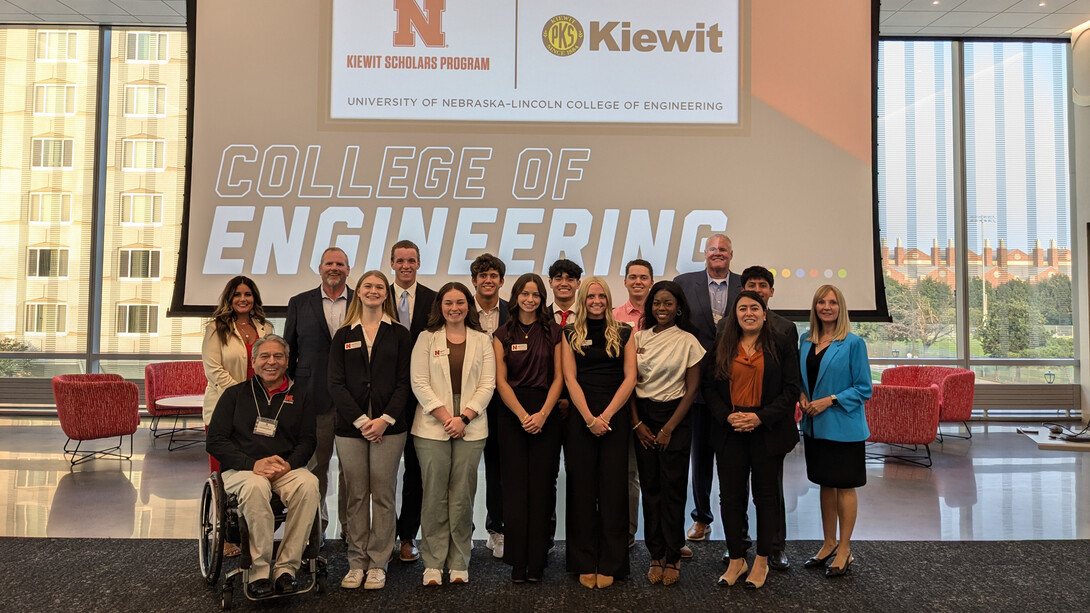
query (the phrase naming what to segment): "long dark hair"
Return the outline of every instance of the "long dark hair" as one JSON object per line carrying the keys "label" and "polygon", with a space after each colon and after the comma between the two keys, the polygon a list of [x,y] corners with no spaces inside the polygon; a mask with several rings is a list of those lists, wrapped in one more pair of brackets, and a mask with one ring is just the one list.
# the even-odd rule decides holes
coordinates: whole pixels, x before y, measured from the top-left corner
{"label": "long dark hair", "polygon": [[508,306],[509,318],[505,326],[508,333],[509,342],[514,338],[520,323],[518,318],[520,310],[518,303],[518,297],[525,288],[528,283],[534,283],[540,296],[539,306],[534,311],[536,321],[547,334],[553,321],[545,307],[546,297],[545,283],[537,273],[524,273],[513,284]]}
{"label": "long dark hair", "polygon": [[654,296],[664,290],[673,296],[677,304],[677,311],[675,319],[675,324],[678,328],[695,336],[699,333],[690,320],[690,310],[683,290],[676,282],[664,280],[655,283],[651,288],[644,303],[644,310],[641,315],[639,329],[651,329],[658,323],[653,315],[649,315],[653,306]]}
{"label": "long dark hair", "polygon": [[765,360],[778,361],[770,324],[767,319],[767,308],[766,304],[759,294],[753,291],[745,290],[740,292],[731,305],[727,322],[723,331],[717,340],[715,351],[715,377],[721,380],[729,379],[733,362],[737,355],[738,349],[742,336],[742,330],[737,317],[737,303],[743,298],[750,298],[759,304],[766,315],[766,319],[758,335],[758,342],[762,348]]}
{"label": "long dark hair", "polygon": [[480,332],[484,332],[479,322],[479,316],[476,308],[476,304],[470,291],[465,285],[459,282],[449,282],[440,288],[431,308],[426,329],[430,332],[435,332],[443,328],[446,322],[442,314],[441,305],[444,296],[451,291],[459,291],[464,295],[467,301],[467,312],[465,320],[466,327]]}
{"label": "long dark hair", "polygon": [[[253,297],[253,305],[251,309],[251,319],[263,326],[267,323],[259,290],[253,280],[243,275],[239,275],[229,280],[220,296],[219,302],[213,316],[216,333],[222,345],[226,345],[231,332],[232,324],[236,318],[232,305],[233,295],[239,285],[244,284],[251,289]],[[257,331],[260,337],[260,329],[256,326]]]}

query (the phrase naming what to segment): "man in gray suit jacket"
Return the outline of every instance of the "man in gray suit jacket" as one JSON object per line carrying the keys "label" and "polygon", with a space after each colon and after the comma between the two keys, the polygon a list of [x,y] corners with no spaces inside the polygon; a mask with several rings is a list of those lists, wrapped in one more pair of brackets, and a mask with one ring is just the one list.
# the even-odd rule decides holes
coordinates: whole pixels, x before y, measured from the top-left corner
{"label": "man in gray suit jacket", "polygon": [[[705,249],[705,270],[678,275],[674,280],[683,289],[691,310],[690,317],[698,332],[698,340],[706,351],[712,351],[719,321],[724,318],[741,289],[741,277],[729,270],[733,254],[731,240],[723,234],[715,234],[707,239]],[[708,411],[702,397],[698,396],[690,410],[693,441],[691,449],[692,487],[695,508],[690,515],[694,521],[686,535],[689,540],[699,541],[708,538],[713,517],[710,498],[711,486],[714,473],[714,449],[709,438],[710,432]]]}
{"label": "man in gray suit jacket", "polygon": [[[320,506],[323,535],[328,523],[328,512],[326,502],[329,466],[334,449],[334,429],[336,417],[328,390],[327,370],[332,336],[342,324],[353,293],[346,285],[350,269],[347,256],[341,248],[331,247],[323,252],[318,270],[321,280],[320,287],[305,291],[289,299],[284,337],[289,344],[288,374],[296,386],[308,390],[317,423],[317,446],[307,467],[318,479],[321,499]],[[338,496],[339,518],[343,526],[345,522],[345,501],[343,496]],[[338,484],[343,483],[343,477],[338,477]]]}
{"label": "man in gray suit jacket", "polygon": [[[790,564],[785,552],[786,527],[785,506],[783,495],[783,474],[781,465],[778,477],[779,489],[779,511],[777,515],[778,523],[775,528],[772,541],[772,552],[769,558],[769,566],[776,570],[788,570]],[[767,306],[774,293],[774,276],[767,268],[760,266],[752,266],[745,269],[741,275],[742,289],[753,291],[760,295]],[[798,330],[793,322],[767,309],[767,322],[772,328],[773,332],[787,338],[794,346],[798,346]],[[722,318],[717,328],[717,337],[725,327],[726,318]],[[725,558],[729,561],[729,554],[725,554]],[[799,365],[793,365],[796,369]]]}

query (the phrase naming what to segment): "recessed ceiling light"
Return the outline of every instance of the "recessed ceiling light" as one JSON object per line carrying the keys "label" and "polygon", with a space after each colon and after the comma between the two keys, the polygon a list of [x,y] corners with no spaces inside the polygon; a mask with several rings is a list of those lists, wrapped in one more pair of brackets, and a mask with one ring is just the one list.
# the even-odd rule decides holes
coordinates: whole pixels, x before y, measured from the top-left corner
{"label": "recessed ceiling light", "polygon": [[1046,2],[1039,2],[1038,6],[1040,7],[1044,7],[1046,6]]}
{"label": "recessed ceiling light", "polygon": [[939,5],[940,3],[940,1],[938,0],[933,0],[932,3],[934,5]]}

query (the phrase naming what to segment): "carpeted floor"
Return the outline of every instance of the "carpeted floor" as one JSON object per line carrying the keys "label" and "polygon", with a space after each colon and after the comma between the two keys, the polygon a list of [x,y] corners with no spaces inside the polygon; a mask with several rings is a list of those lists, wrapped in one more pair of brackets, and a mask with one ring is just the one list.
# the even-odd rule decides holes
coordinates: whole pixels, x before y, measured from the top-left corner
{"label": "carpeted floor", "polygon": [[[725,569],[720,560],[724,547],[723,541],[692,543],[696,558],[682,567],[682,580],[673,587],[650,586],[644,577],[649,559],[641,542],[631,551],[632,576],[605,590],[588,590],[563,571],[563,547],[560,543],[541,584],[511,584],[509,569],[478,542],[473,555],[469,585],[424,588],[420,585],[422,565],[392,562],[384,591],[341,590],[338,583],[347,570],[343,541],[331,541],[324,552],[330,567],[330,594],[309,594],[262,603],[247,602],[236,589],[234,610],[407,611],[510,611],[521,613],[542,610],[567,611],[713,611],[735,609],[750,611],[989,611],[1086,611],[1090,602],[1090,540],[1073,541],[919,542],[860,541],[853,547],[856,561],[849,576],[832,581],[820,572],[802,568],[801,562],[818,548],[815,542],[788,542],[788,553],[794,566],[786,572],[772,572],[763,590],[718,587],[714,581]],[[0,612],[89,611],[99,612],[218,611],[220,590],[208,588],[198,573],[196,542],[180,540],[1,538],[0,570],[9,584],[0,591]]]}

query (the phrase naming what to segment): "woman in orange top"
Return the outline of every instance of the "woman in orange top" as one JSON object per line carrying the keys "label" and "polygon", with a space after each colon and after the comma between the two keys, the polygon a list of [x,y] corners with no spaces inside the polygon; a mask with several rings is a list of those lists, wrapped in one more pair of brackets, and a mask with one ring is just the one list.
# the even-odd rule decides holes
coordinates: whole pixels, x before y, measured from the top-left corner
{"label": "woman in orange top", "polygon": [[798,441],[798,432],[793,418],[794,406],[798,398],[800,377],[797,350],[791,340],[778,334],[767,322],[766,306],[760,295],[752,291],[743,291],[738,295],[722,333],[705,359],[702,390],[712,419],[712,434],[721,491],[720,513],[725,529],[730,559],[729,567],[719,580],[720,585],[734,585],[749,568],[745,558],[749,543],[745,535],[748,485],[752,474],[753,498],[757,513],[757,555],[745,582],[747,588],[762,588],[768,573],[768,556],[772,551],[772,538],[778,521],[780,489],[779,476],[785,456]]}

